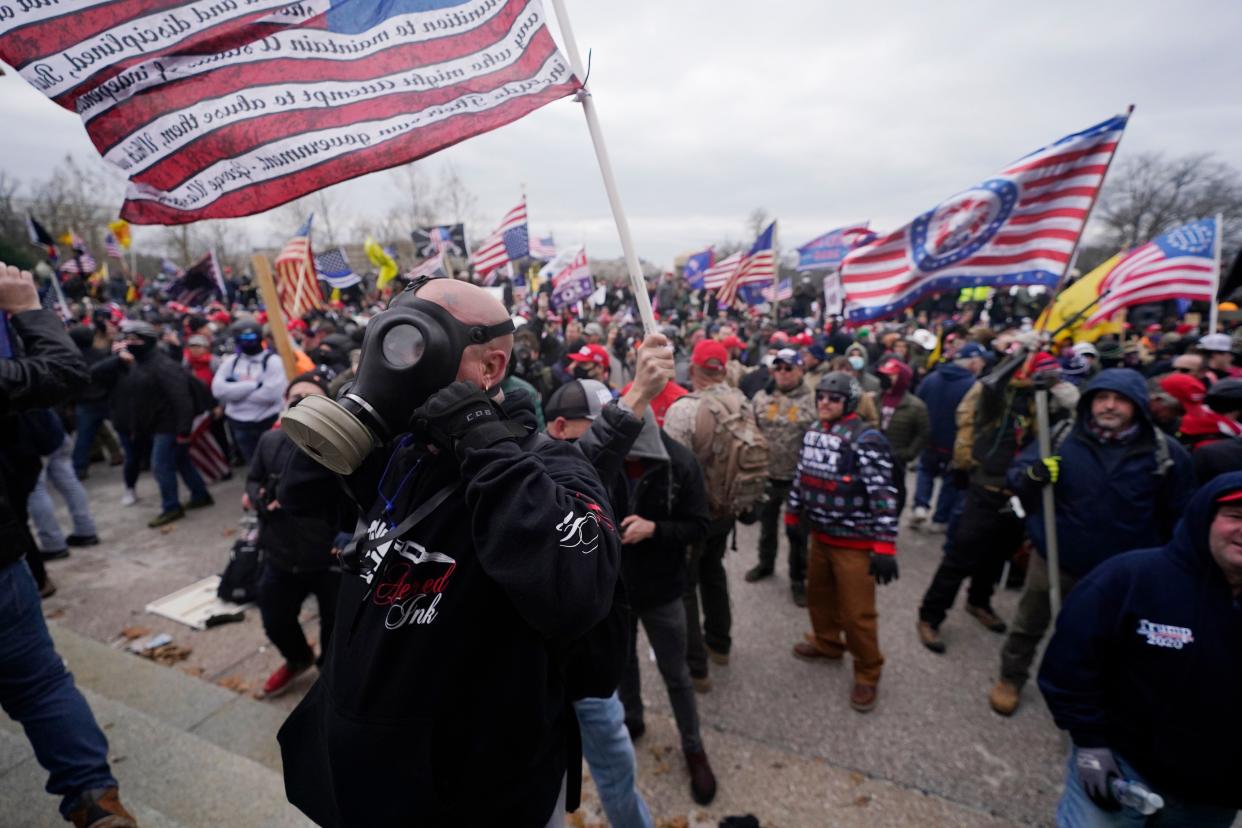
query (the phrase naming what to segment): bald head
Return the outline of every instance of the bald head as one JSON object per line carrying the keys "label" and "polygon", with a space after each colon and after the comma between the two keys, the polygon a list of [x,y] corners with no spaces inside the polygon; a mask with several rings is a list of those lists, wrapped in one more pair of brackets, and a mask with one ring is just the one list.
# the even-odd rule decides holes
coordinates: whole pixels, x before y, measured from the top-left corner
{"label": "bald head", "polygon": [[[503,304],[485,289],[467,282],[450,279],[433,279],[417,291],[418,298],[440,305],[456,319],[466,325],[488,326],[501,323],[510,318]],[[513,334],[507,334],[482,344],[471,345],[463,352],[456,379],[471,381],[485,389],[493,388],[504,378],[513,345]]]}

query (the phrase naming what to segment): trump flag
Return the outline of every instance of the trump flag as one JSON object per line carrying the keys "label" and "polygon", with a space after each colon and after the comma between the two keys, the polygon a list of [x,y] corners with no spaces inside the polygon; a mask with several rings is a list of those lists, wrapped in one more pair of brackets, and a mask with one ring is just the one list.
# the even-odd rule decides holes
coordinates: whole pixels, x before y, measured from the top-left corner
{"label": "trump flag", "polygon": [[25,2],[0,5],[0,57],[54,102],[79,114],[96,149],[130,178],[121,217],[140,224],[172,224],[255,214],[340,181],[415,160],[470,137],[500,127],[577,90],[580,85],[552,40],[540,0],[261,0],[158,3],[147,0],[83,0],[79,2]]}
{"label": "trump flag", "polygon": [[841,265],[840,274],[846,297],[846,316],[852,320],[883,318],[904,309],[930,293],[980,286],[1039,285],[1054,287],[1062,278],[1129,117],[1121,115],[1063,138],[1016,161],[992,177],[953,196],[897,230],[849,253]]}

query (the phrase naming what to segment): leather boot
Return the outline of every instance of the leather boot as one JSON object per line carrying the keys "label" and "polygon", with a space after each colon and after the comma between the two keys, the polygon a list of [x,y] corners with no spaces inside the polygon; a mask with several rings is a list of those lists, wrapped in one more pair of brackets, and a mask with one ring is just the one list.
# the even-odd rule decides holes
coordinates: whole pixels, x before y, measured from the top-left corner
{"label": "leather boot", "polygon": [[119,790],[115,787],[104,789],[94,789],[82,792],[69,816],[75,828],[137,828],[137,824],[133,817],[124,807],[119,798]]}
{"label": "leather boot", "polygon": [[691,781],[691,791],[695,802],[701,805],[706,805],[712,802],[717,792],[717,782],[704,750],[695,752],[685,752],[685,756]]}

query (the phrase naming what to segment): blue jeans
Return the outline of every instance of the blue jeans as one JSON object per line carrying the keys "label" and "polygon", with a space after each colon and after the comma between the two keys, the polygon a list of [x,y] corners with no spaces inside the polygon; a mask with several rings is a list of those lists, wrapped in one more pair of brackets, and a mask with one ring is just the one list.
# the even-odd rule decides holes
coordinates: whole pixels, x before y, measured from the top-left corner
{"label": "blue jeans", "polygon": [[635,785],[636,761],[633,746],[624,723],[624,709],[615,691],[608,699],[587,698],[573,702],[580,726],[583,752],[609,822],[615,828],[651,828],[653,821],[647,806]]}
{"label": "blue jeans", "polygon": [[106,400],[97,402],[80,402],[76,407],[77,430],[73,450],[73,465],[76,471],[83,473],[89,470],[92,445],[100,428],[109,416],[109,406]]}
{"label": "blue jeans", "polygon": [[921,506],[926,508],[930,506],[936,478],[941,478],[941,486],[931,520],[936,523],[948,523],[953,508],[961,494],[960,490],[950,484],[947,477],[948,466],[951,459],[951,454],[937,451],[933,449],[927,449],[920,455],[914,502],[916,507]]}
{"label": "blue jeans", "polygon": [[163,512],[174,511],[181,508],[178,491],[177,475],[179,474],[189,489],[192,501],[206,500],[209,496],[203,480],[191,462],[188,446],[177,442],[176,435],[170,434],[157,434],[153,436],[152,459],[152,472],[159,486]]}
{"label": "blue jeans", "polygon": [[8,715],[22,725],[41,766],[49,772],[46,791],[62,797],[61,814],[67,815],[83,791],[117,786],[107,762],[108,743],[52,643],[43,617],[41,601],[27,565],[19,561],[0,568],[0,653],[0,705]]}
{"label": "blue jeans", "polygon": [[277,417],[273,416],[257,422],[250,422],[227,418],[228,427],[233,439],[234,445],[244,461],[245,465],[249,466],[260,438],[264,433],[272,429]]}
{"label": "blue jeans", "polygon": [[1114,753],[1119,769],[1128,781],[1138,781],[1164,798],[1165,806],[1150,817],[1145,817],[1132,809],[1124,808],[1114,812],[1107,812],[1097,807],[1088,797],[1082,786],[1076,771],[1076,747],[1070,753],[1064,791],[1056,812],[1056,823],[1059,828],[1193,828],[1227,828],[1233,824],[1237,811],[1219,806],[1191,803],[1172,797],[1168,793],[1149,783],[1119,755]]}
{"label": "blue jeans", "polygon": [[134,435],[118,429],[118,437],[121,443],[124,455],[123,474],[125,488],[134,488],[138,479],[144,461],[149,457],[151,450],[151,435]]}
{"label": "blue jeans", "polygon": [[76,476],[71,458],[74,443],[67,437],[59,448],[46,458],[45,467],[28,499],[28,512],[35,525],[41,551],[58,551],[66,548],[66,540],[55,515],[54,505],[48,490],[49,485],[57,490],[66,502],[72,521],[74,535],[96,535],[96,528],[86,492]]}

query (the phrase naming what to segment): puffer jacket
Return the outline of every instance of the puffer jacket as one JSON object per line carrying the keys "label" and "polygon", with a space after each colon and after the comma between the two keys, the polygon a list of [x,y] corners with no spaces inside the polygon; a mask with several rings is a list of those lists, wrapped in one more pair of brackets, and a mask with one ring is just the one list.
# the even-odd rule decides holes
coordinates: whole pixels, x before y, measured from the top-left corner
{"label": "puffer jacket", "polygon": [[790,391],[782,391],[773,384],[757,393],[752,401],[752,405],[758,427],[767,440],[769,449],[769,476],[774,479],[786,481],[791,480],[795,474],[804,434],[817,420],[817,413],[814,390],[804,381]]}
{"label": "puffer jacket", "polygon": [[[895,367],[898,373],[892,380],[892,385],[880,399],[880,420],[883,432],[888,440],[893,458],[903,467],[916,459],[926,446],[929,438],[930,426],[927,408],[922,400],[907,390],[913,378],[913,372],[906,364],[894,358],[885,362]],[[891,403],[894,398],[898,399],[896,404]]]}

